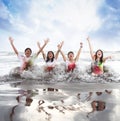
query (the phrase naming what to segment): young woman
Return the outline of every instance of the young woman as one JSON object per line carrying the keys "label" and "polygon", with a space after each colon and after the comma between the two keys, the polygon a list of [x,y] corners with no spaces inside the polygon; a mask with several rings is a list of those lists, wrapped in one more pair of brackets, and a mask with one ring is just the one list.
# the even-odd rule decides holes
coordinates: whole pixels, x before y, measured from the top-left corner
{"label": "young woman", "polygon": [[98,75],[103,74],[104,70],[103,71],[103,66],[104,62],[108,59],[111,59],[111,56],[105,57],[104,59],[103,55],[103,51],[100,49],[98,49],[95,53],[95,55],[93,52],[89,37],[87,39],[89,45],[90,53],[93,63],[92,61],[92,75]]}
{"label": "young woman", "polygon": [[[46,54],[45,55],[44,51],[42,51],[43,58],[45,61],[46,62],[45,71],[49,71],[49,72],[53,70],[56,64],[56,61],[58,57],[59,52],[63,44],[63,42],[62,42],[58,45],[58,49],[55,55],[54,56],[54,52],[52,51],[48,51],[47,53],[47,57]],[[37,44],[38,44],[39,49],[41,49],[39,41]]]}
{"label": "young woman", "polygon": [[[78,60],[80,55],[80,56],[81,50],[82,49],[83,45],[82,43],[80,43],[80,47],[77,53],[76,57],[74,57],[74,54],[73,51],[70,51],[68,52],[67,57],[64,55],[64,53],[60,50],[60,52],[63,58],[63,59],[66,62],[66,70],[67,72],[73,71],[75,68],[76,67],[76,63]],[[67,58],[68,57],[68,58]]]}
{"label": "young woman", "polygon": [[28,70],[28,68],[32,66],[34,61],[36,58],[46,45],[47,43],[47,42],[46,40],[44,44],[39,51],[33,56],[31,56],[32,52],[33,51],[29,48],[26,48],[24,54],[26,55],[20,55],[13,43],[13,41],[14,41],[12,37],[9,37],[9,40],[12,47],[14,51],[20,60],[21,60],[22,64],[20,68],[20,72],[22,72],[24,70]]}

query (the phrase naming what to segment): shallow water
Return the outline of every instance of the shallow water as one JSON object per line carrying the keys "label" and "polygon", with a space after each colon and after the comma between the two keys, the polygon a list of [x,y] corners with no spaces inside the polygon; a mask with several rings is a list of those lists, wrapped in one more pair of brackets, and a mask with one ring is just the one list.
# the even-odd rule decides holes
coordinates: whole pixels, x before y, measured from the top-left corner
{"label": "shallow water", "polygon": [[[68,121],[101,121],[101,115],[103,121],[115,121],[119,120],[120,116],[119,117],[120,99],[120,85],[118,84],[106,84],[90,84],[82,83],[78,84],[74,83],[60,83],[38,84],[33,84],[33,82],[28,82],[24,81],[22,82],[17,82],[5,83],[4,85],[0,85],[0,112],[1,121],[40,121],[38,120],[45,121],[57,121],[61,120]],[[101,101],[105,102],[105,107],[106,108],[101,111],[97,111],[91,112],[93,109],[91,105],[92,101]],[[97,93],[98,91],[100,94],[99,96]]]}
{"label": "shallow water", "polygon": [[[19,66],[19,62],[16,57],[13,53],[4,53],[0,53],[1,57],[0,70],[1,74],[0,75],[0,121],[60,121],[102,121],[118,121],[120,118],[119,114],[120,104],[120,81],[119,70],[120,70],[119,66],[120,62],[118,57],[118,53],[115,53],[114,58],[106,63],[106,73],[101,76],[97,77],[91,76],[89,68],[90,60],[85,58],[86,53],[82,56],[80,61],[79,66],[74,72],[68,73],[64,73],[64,65],[61,61],[58,65],[54,71],[49,73],[44,73],[43,68],[44,63],[40,64],[38,59],[36,62],[37,66],[32,69],[28,71],[24,71],[21,75],[18,75],[16,68]],[[104,108],[99,111],[93,110],[95,111],[91,112],[93,109],[92,104],[96,101],[100,101],[104,103]],[[97,110],[98,105],[102,108],[99,103],[95,105]],[[43,61],[40,59],[41,63]]]}

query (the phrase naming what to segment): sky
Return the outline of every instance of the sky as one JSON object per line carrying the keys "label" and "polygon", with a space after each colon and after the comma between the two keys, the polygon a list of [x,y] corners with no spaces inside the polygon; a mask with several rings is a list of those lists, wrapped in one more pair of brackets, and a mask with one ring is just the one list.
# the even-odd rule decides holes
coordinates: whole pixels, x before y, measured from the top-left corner
{"label": "sky", "polygon": [[62,41],[64,41],[64,45],[62,49],[65,51],[78,51],[80,44],[78,43],[83,42],[83,51],[89,50],[88,45],[86,38],[89,36],[94,50],[101,49],[107,51],[107,50],[112,51],[119,51],[120,49],[119,44],[120,46],[120,0],[0,0],[0,51],[13,51],[8,39],[10,35],[14,39],[14,43],[18,51],[24,51],[25,47],[30,47],[34,51],[38,51],[37,42],[38,41],[43,44],[45,39],[49,37],[50,41],[45,49],[48,50],[53,50],[53,51],[57,50],[57,45]]}

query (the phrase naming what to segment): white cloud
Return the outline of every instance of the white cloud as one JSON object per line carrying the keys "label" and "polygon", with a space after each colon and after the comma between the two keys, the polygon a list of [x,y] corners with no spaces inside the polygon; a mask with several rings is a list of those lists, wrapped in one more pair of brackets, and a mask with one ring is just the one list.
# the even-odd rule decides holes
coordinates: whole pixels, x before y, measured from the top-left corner
{"label": "white cloud", "polygon": [[[38,19],[40,21],[38,25],[40,26],[42,23],[46,28],[50,29],[54,29],[53,30],[57,27],[54,25],[54,21],[58,21],[60,23],[64,23],[62,24],[67,26],[66,27],[79,29],[81,31],[88,31],[88,27],[90,31],[91,30],[95,30],[99,27],[101,23],[100,22],[99,17],[96,12],[101,3],[97,1],[93,0],[89,1],[88,0],[84,0],[80,1],[76,0],[73,2],[72,0],[66,1],[60,0],[62,1],[57,4],[58,3],[53,3],[56,1],[49,2],[46,4],[43,2],[42,4],[41,1],[32,2],[31,5],[31,9],[29,13],[29,18],[33,23],[34,25],[34,19]],[[47,21],[47,25],[46,23]],[[36,25],[37,27],[37,24]]]}
{"label": "white cloud", "polygon": [[[99,8],[103,5],[104,1],[105,0],[58,0],[60,1],[52,0],[43,0],[45,1],[37,0],[31,0],[29,3],[25,4],[28,9],[26,10],[25,15],[23,12],[17,12],[15,16],[4,8],[4,12],[6,10],[5,14],[7,17],[7,13],[9,13],[9,21],[11,24],[13,28],[13,33],[11,30],[11,35],[15,35],[16,40],[23,41],[25,41],[20,45],[26,44],[27,46],[28,41],[34,49],[35,48],[37,47],[34,47],[35,40],[37,41],[39,40],[43,42],[42,40],[49,37],[52,42],[50,43],[49,44],[47,48],[50,49],[56,49],[56,45],[62,40],[65,40],[64,49],[69,50],[67,49],[76,50],[79,48],[79,42],[82,41],[86,44],[86,38],[90,32],[95,32],[101,28],[102,28],[103,24],[107,19],[106,18],[101,20],[101,19],[98,13]],[[92,38],[95,39],[99,42],[101,40],[97,38]],[[21,7],[21,11],[22,11],[22,5]],[[20,47],[23,48],[23,46]]]}
{"label": "white cloud", "polygon": [[[27,26],[29,31],[30,29],[31,31],[29,36],[34,38],[35,37],[36,39],[40,37],[42,38],[49,37],[53,40],[55,40],[54,43],[54,47],[57,42],[55,41],[59,41],[62,39],[66,41],[67,44],[68,42],[70,47],[74,46],[73,45],[72,41],[74,41],[74,44],[77,45],[79,41],[80,38],[84,38],[84,36],[88,35],[89,31],[93,31],[97,30],[100,27],[101,23],[98,14],[96,13],[98,8],[101,4],[102,0],[100,3],[100,1],[92,0],[91,1],[85,0],[80,1],[76,0],[74,2],[71,0],[66,1],[62,0],[57,3],[55,0],[49,1],[38,1],[40,0],[35,1],[33,0],[31,3],[30,10],[28,13],[27,18],[31,24],[30,26]],[[18,26],[19,30],[21,28],[21,31],[28,30],[24,28]],[[21,23],[22,25],[23,27],[23,23]],[[68,43],[67,45],[66,48],[68,45]],[[75,47],[71,48],[72,49]]]}
{"label": "white cloud", "polygon": [[9,12],[6,7],[3,3],[0,3],[0,18],[5,19],[7,19],[9,15]]}

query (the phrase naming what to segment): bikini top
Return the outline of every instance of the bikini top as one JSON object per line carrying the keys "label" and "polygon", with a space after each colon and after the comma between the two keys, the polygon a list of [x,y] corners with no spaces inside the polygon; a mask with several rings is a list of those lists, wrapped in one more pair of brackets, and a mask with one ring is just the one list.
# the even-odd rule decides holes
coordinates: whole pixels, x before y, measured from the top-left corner
{"label": "bikini top", "polygon": [[67,71],[70,72],[68,71],[73,71],[76,66],[75,62],[72,62],[72,63],[68,61],[66,61]]}
{"label": "bikini top", "polygon": [[97,66],[100,67],[103,71],[103,62],[101,63],[100,61],[96,60],[94,61],[93,62],[93,66]]}

